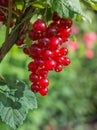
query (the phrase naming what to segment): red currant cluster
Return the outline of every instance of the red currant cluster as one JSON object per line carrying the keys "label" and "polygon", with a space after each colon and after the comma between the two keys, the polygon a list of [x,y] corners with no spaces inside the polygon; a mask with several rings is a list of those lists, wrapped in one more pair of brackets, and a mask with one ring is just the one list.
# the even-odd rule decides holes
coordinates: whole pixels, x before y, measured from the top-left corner
{"label": "red currant cluster", "polygon": [[[3,22],[7,19],[7,12],[8,12],[6,8],[8,7],[8,0],[0,0],[0,7],[1,5],[0,10],[0,21]],[[12,4],[14,4],[16,0],[12,0]]]}
{"label": "red currant cluster", "polygon": [[66,66],[70,64],[70,59],[66,56],[68,53],[68,49],[64,47],[62,47],[63,43],[66,42],[71,33],[72,20],[69,18],[60,18],[55,11],[52,17],[52,22],[48,25],[50,26],[46,26],[46,23],[42,20],[38,19],[40,20],[35,21],[33,25],[32,30],[29,31],[29,34],[30,40],[31,38],[33,42],[29,48],[25,48],[23,49],[24,53],[29,55],[32,59],[32,60],[28,65],[28,70],[32,72],[31,73],[29,77],[29,80],[34,83],[31,86],[31,90],[34,92],[38,92],[43,96],[47,94],[48,93],[48,89],[49,81],[47,77],[48,76],[48,72],[54,70],[57,72],[63,71],[62,70],[63,66]]}

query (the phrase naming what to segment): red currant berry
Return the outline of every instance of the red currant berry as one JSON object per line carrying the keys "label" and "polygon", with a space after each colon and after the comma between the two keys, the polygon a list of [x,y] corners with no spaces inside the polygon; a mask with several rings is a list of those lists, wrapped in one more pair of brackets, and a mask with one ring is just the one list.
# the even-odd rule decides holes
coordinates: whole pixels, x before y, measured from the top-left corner
{"label": "red currant berry", "polygon": [[67,57],[65,57],[63,61],[62,60],[62,64],[65,66],[68,66],[70,63],[70,59]]}
{"label": "red currant berry", "polygon": [[72,24],[72,20],[69,18],[66,19],[62,18],[61,17],[60,24],[60,25],[66,28],[71,28]]}
{"label": "red currant berry", "polygon": [[46,31],[46,36],[50,37],[55,36],[58,34],[58,29],[57,29],[54,27],[48,27]]}
{"label": "red currant berry", "polygon": [[37,82],[39,78],[39,76],[37,74],[33,73],[31,73],[29,77],[29,80],[32,82]]}
{"label": "red currant berry", "polygon": [[49,43],[48,47],[50,50],[54,50],[57,49],[60,44],[60,42],[58,38],[57,37],[54,37],[50,38],[50,45]]}
{"label": "red currant berry", "polygon": [[58,12],[54,12],[52,18],[52,20],[56,22],[60,20],[60,18],[57,13]]}
{"label": "red currant berry", "polygon": [[30,62],[28,65],[28,70],[34,72],[36,72],[37,68],[36,64],[34,63],[36,62]]}
{"label": "red currant berry", "polygon": [[64,57],[60,56],[62,57],[57,57],[55,58],[56,62],[62,64],[64,59]]}
{"label": "red currant berry", "polygon": [[46,87],[49,85],[49,80],[46,78],[40,78],[42,79],[38,80],[38,83],[41,88]]}
{"label": "red currant berry", "polygon": [[40,95],[43,96],[47,95],[48,91],[48,88],[43,88],[39,90]]}
{"label": "red currant berry", "polygon": [[40,89],[39,85],[38,85],[34,83],[34,84],[31,85],[31,88],[32,92],[38,92]]}
{"label": "red currant berry", "polygon": [[50,45],[50,39],[46,37],[42,37],[44,38],[40,38],[38,41],[38,46],[43,49],[44,48],[48,46],[49,43]]}
{"label": "red currant berry", "polygon": [[53,57],[52,51],[48,50],[44,50],[42,53],[43,57],[42,59],[45,59],[43,60],[48,59]]}
{"label": "red currant berry", "polygon": [[71,29],[69,28],[67,29],[62,29],[60,32],[60,37],[62,38],[63,42],[66,42],[68,38],[71,33]]}
{"label": "red currant berry", "polygon": [[39,75],[41,77],[47,77],[48,73],[48,71],[44,69],[38,69],[37,71],[37,75]]}
{"label": "red currant berry", "polygon": [[37,56],[41,54],[42,51],[41,48],[37,47],[37,44],[32,44],[29,49],[30,49],[30,53],[33,55],[31,56],[36,55]]}
{"label": "red currant berry", "polygon": [[23,52],[28,55],[29,55],[29,49],[27,48],[23,48]]}
{"label": "red currant berry", "polygon": [[62,65],[61,64],[57,64],[55,68],[56,73],[57,72],[61,72],[62,70]]}
{"label": "red currant berry", "polygon": [[47,60],[46,62],[45,60],[44,66],[45,64],[45,69],[48,70],[53,70],[55,68],[56,64],[57,63],[53,60]]}
{"label": "red currant berry", "polygon": [[41,68],[43,68],[44,64],[44,61],[43,60],[39,58],[38,60],[38,58],[34,60],[34,61],[36,65],[37,66]]}
{"label": "red currant berry", "polygon": [[61,49],[60,47],[59,53],[60,51],[60,56],[66,56],[68,53],[68,49],[63,47]]}
{"label": "red currant berry", "polygon": [[37,40],[42,37],[42,36],[41,32],[35,32],[34,30],[30,30],[29,33],[30,40],[31,38],[33,41]]}
{"label": "red currant berry", "polygon": [[45,22],[41,20],[38,20],[34,22],[33,27],[34,32],[35,31],[39,31],[44,32],[46,30],[46,26]]}
{"label": "red currant berry", "polygon": [[59,57],[60,52],[59,49],[54,50],[52,51],[53,55],[53,58]]}

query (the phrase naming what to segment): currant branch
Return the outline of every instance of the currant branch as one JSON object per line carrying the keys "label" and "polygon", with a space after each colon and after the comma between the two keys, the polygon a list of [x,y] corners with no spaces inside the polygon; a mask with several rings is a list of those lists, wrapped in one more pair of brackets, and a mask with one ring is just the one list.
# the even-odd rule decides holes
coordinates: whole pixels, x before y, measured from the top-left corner
{"label": "currant branch", "polygon": [[[24,25],[25,27],[25,24],[29,21],[31,17],[28,17],[30,13],[32,16],[35,10],[36,9],[31,6],[30,6],[26,8],[24,13],[20,16],[21,17],[17,19],[16,22],[15,26],[11,32],[9,38],[7,45],[6,46],[6,42],[5,41],[0,49],[0,62],[1,62],[12,47],[18,40],[20,36],[20,33],[23,27]],[[6,48],[6,51],[3,50]],[[21,22],[22,21],[24,22]]]}
{"label": "currant branch", "polygon": [[[8,2],[8,16],[7,25],[6,32],[5,43],[7,47],[9,37],[10,25],[10,24],[12,17],[12,0]],[[3,51],[6,51],[6,47],[5,50]]]}

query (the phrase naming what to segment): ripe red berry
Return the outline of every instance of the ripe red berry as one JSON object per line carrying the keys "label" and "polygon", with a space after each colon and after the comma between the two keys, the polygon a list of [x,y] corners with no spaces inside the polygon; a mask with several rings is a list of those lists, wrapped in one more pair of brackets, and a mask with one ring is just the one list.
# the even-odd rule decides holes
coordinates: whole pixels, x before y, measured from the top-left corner
{"label": "ripe red berry", "polygon": [[31,85],[31,90],[34,92],[38,92],[40,89],[39,85],[38,85],[34,83],[34,84]]}
{"label": "ripe red berry", "polygon": [[48,70],[43,69],[45,68],[41,68],[37,70],[37,75],[39,75],[41,77],[47,77],[48,73]]}
{"label": "ripe red berry", "polygon": [[45,22],[41,20],[38,20],[34,22],[33,27],[34,32],[35,31],[39,31],[44,32],[46,30],[46,26]]}
{"label": "ripe red berry", "polygon": [[60,52],[59,49],[54,50],[52,51],[53,55],[53,58],[59,57]]}
{"label": "ripe red berry", "polygon": [[41,88],[46,87],[49,85],[49,80],[46,78],[40,78],[42,79],[38,80],[38,83]]}
{"label": "ripe red berry", "polygon": [[66,42],[68,38],[71,33],[71,29],[69,28],[67,29],[62,29],[60,32],[60,37],[62,38],[63,42]]}
{"label": "ripe red berry", "polygon": [[60,25],[66,28],[71,28],[72,24],[72,20],[69,18],[65,19],[67,18],[63,19],[65,18],[61,18],[60,21]]}
{"label": "ripe red berry", "polygon": [[36,62],[30,62],[28,65],[28,70],[34,72],[36,72],[37,68],[36,64],[34,63]]}
{"label": "ripe red berry", "polygon": [[54,12],[52,18],[52,20],[56,22],[60,20],[60,18],[57,13],[58,12]]}
{"label": "ripe red berry", "polygon": [[40,95],[43,96],[47,95],[48,91],[48,88],[43,88],[39,90]]}
{"label": "ripe red berry", "polygon": [[54,50],[57,49],[60,44],[60,42],[58,38],[56,37],[51,37],[50,40],[50,45],[49,43],[48,47],[50,50]]}
{"label": "ripe red berry", "polygon": [[28,55],[29,55],[29,49],[27,48],[23,48],[23,52]]}
{"label": "ripe red berry", "polygon": [[68,66],[70,63],[70,59],[67,57],[65,57],[63,61],[62,60],[62,64],[65,66]]}
{"label": "ripe red berry", "polygon": [[37,57],[34,61],[34,62],[36,65],[37,66],[41,68],[43,68],[44,64],[44,61],[42,59],[38,58]]}
{"label": "ripe red berry", "polygon": [[30,50],[30,54],[33,56],[35,56],[40,55],[42,51],[41,48],[38,47],[37,44],[32,44],[29,49]]}
{"label": "ripe red berry", "polygon": [[57,64],[55,68],[56,73],[57,72],[61,72],[62,70],[62,65],[61,64]]}
{"label": "ripe red berry", "polygon": [[52,51],[48,50],[45,49],[42,53],[43,57],[44,58],[41,58],[45,60],[46,58],[46,60],[53,57],[53,55]]}
{"label": "ripe red berry", "polygon": [[37,74],[33,73],[31,73],[29,77],[29,79],[30,81],[35,83],[36,82],[38,81],[39,77]]}
{"label": "ripe red berry", "polygon": [[37,32],[33,30],[30,30],[29,33],[29,37],[34,41],[40,38],[41,38],[42,35],[41,32]]}
{"label": "ripe red berry", "polygon": [[58,30],[57,27],[48,27],[46,31],[46,35],[49,37],[56,36],[58,34]]}
{"label": "ripe red berry", "polygon": [[45,64],[45,69],[48,70],[53,70],[55,68],[56,64],[57,63],[53,60],[49,60],[45,61],[45,62],[44,66]]}
{"label": "ripe red berry", "polygon": [[63,47],[62,48],[61,47],[59,51],[60,55],[61,56],[66,56],[68,53],[68,49]]}
{"label": "ripe red berry", "polygon": [[50,43],[50,39],[46,37],[41,37],[43,38],[38,39],[38,46],[43,49],[43,48],[47,47]]}

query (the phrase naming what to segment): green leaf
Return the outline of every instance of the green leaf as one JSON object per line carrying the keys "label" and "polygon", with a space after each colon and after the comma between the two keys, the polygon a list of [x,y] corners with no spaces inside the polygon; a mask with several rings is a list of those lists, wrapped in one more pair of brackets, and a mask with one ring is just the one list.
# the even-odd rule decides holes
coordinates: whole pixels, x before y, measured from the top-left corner
{"label": "green leaf", "polygon": [[92,2],[97,3],[97,0],[91,0]]}
{"label": "green leaf", "polygon": [[7,124],[14,129],[18,128],[19,126],[23,124],[23,122],[25,119],[29,110],[32,109],[37,108],[37,103],[34,93],[33,93],[29,90],[27,86],[24,82],[18,81],[18,83],[17,81],[15,85],[14,83],[14,88],[16,89],[9,89],[9,87],[5,84],[0,82],[0,114],[2,121],[6,122],[6,124]]}
{"label": "green leaf", "polygon": [[91,0],[83,0],[82,3],[83,1],[85,5],[93,9],[93,10],[97,10],[97,1]]}
{"label": "green leaf", "polygon": [[59,16],[62,17],[69,17],[69,11],[67,7],[65,6],[64,6],[63,2],[59,0],[60,1],[54,0],[53,0],[52,5],[52,11],[57,11]]}
{"label": "green leaf", "polygon": [[24,1],[22,0],[17,0],[16,2],[16,6],[18,10],[19,9],[22,10],[23,8]]}
{"label": "green leaf", "polygon": [[79,0],[67,0],[64,2],[61,0],[66,7],[67,5],[67,9],[68,8],[75,13],[81,15],[83,18],[84,19],[88,20],[91,24],[91,20],[82,10],[81,5]]}
{"label": "green leaf", "polygon": [[75,42],[76,41],[76,37],[73,35],[72,35],[68,38],[72,41]]}
{"label": "green leaf", "polygon": [[51,6],[51,0],[40,0],[42,1],[38,0],[34,2],[32,2],[32,6],[36,7],[37,8],[43,9],[48,7]]}
{"label": "green leaf", "polygon": [[45,7],[46,6],[42,3],[40,2],[33,2],[32,6],[37,8],[44,9]]}
{"label": "green leaf", "polygon": [[[59,15],[59,16],[64,17],[70,17],[76,15],[74,14],[78,14],[75,16],[79,15],[82,16],[83,19],[85,19],[91,23],[91,19],[83,12],[80,1],[78,0],[62,0],[56,1],[58,0],[53,0],[52,5],[52,11],[57,11]],[[73,15],[70,15],[71,14]]]}

